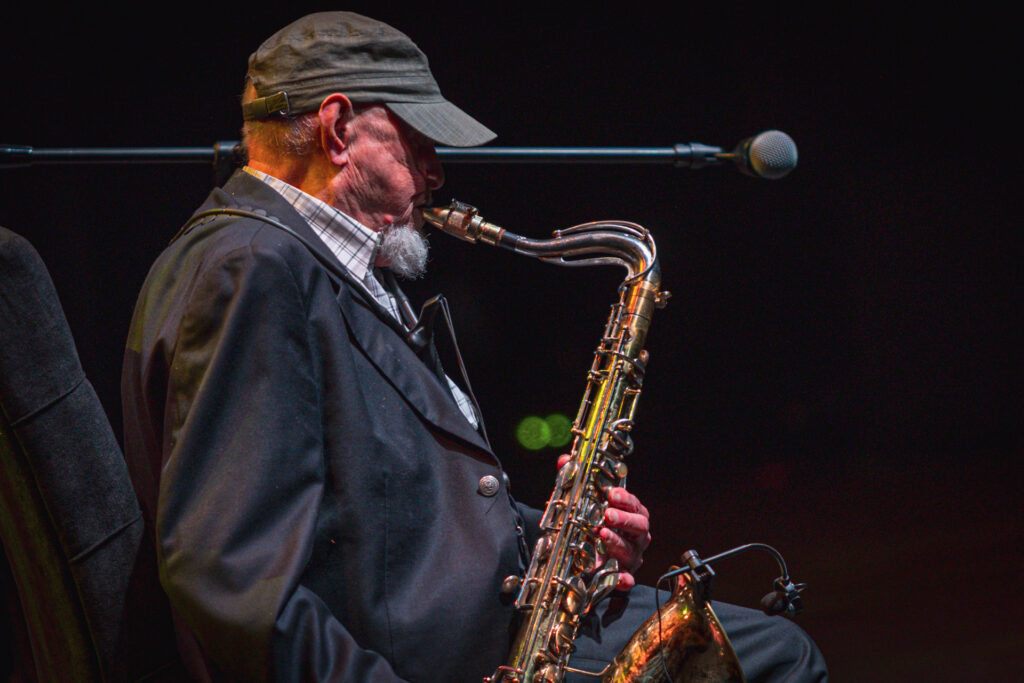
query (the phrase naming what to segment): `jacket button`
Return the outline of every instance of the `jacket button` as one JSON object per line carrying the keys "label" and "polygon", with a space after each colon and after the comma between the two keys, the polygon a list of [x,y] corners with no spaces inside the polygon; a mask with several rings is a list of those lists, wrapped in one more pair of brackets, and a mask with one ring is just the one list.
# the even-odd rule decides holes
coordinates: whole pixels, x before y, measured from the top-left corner
{"label": "jacket button", "polygon": [[494,475],[486,475],[479,480],[478,487],[479,493],[487,497],[492,497],[499,491],[499,481]]}

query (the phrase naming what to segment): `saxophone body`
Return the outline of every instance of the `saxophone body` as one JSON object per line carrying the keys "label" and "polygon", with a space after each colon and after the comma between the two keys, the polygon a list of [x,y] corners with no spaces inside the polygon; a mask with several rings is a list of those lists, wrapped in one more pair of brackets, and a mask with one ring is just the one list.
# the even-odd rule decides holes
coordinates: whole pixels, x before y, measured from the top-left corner
{"label": "saxophone body", "polygon": [[625,460],[633,451],[633,421],[648,359],[644,346],[654,310],[663,306],[669,294],[660,290],[661,276],[654,240],[646,229],[633,223],[616,221],[588,223],[555,232],[552,239],[538,240],[516,235],[483,220],[472,206],[453,201],[449,208],[423,210],[426,222],[469,242],[481,242],[564,266],[621,265],[627,269],[588,373],[585,393],[572,427],[574,437],[568,462],[561,468],[541,521],[541,532],[524,579],[509,577],[505,589],[518,592],[514,605],[523,617],[506,662],[485,683],[559,683],[570,670],[610,682],[667,681],[743,681],[734,652],[698,581],[682,574],[665,606],[645,622],[614,661],[603,672],[579,672],[567,666],[575,637],[584,617],[617,586],[619,568],[615,559],[604,560],[598,532],[603,523],[609,487],[624,486],[628,470]]}

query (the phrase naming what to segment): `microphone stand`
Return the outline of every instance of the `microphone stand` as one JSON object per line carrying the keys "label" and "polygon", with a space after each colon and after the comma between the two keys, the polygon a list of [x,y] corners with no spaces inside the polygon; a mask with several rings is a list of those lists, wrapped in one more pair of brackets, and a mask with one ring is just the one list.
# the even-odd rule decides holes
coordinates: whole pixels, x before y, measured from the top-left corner
{"label": "microphone stand", "polygon": [[[696,143],[688,143],[665,147],[482,147],[460,148],[440,147],[436,149],[438,156],[447,163],[609,163],[666,164],[696,169],[719,162],[724,149]],[[0,168],[49,163],[210,163],[216,165],[225,160],[236,161],[241,154],[238,141],[219,141],[211,147],[128,148],[61,148],[39,149],[26,145],[0,144]]]}
{"label": "microphone stand", "polygon": [[[436,149],[437,156],[446,163],[614,164],[660,164],[695,170],[731,161],[745,174],[768,179],[780,178],[788,174],[797,164],[797,149],[791,138],[781,131],[769,130],[743,140],[729,153],[719,147],[696,143],[679,143],[669,147],[478,147],[462,148],[440,147]],[[39,149],[26,145],[0,144],[0,169],[38,164],[116,163],[208,163],[213,165],[218,184],[227,178],[233,169],[245,162],[245,152],[237,141],[219,141],[211,147],[132,148],[61,148]]]}
{"label": "microphone stand", "polygon": [[[731,157],[720,148],[696,143],[680,144],[669,147],[510,147],[436,148],[437,155],[444,163],[529,163],[596,164],[661,164],[694,169],[716,164]],[[169,164],[202,163],[213,165],[216,184],[220,184],[228,178],[234,168],[244,163],[244,154],[239,141],[218,141],[213,147],[67,148],[37,148],[26,145],[0,144],[0,169],[45,164],[107,164],[122,163],[145,164]]]}

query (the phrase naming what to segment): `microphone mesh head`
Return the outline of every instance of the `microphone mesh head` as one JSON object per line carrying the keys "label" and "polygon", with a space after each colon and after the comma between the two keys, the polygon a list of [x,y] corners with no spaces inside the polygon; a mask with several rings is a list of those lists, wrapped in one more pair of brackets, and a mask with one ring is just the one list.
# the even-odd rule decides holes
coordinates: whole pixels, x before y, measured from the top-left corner
{"label": "microphone mesh head", "polygon": [[769,179],[777,179],[786,175],[795,168],[797,161],[797,149],[795,143],[786,133],[776,130],[770,130],[757,135],[750,143],[748,153],[750,167],[757,175]]}

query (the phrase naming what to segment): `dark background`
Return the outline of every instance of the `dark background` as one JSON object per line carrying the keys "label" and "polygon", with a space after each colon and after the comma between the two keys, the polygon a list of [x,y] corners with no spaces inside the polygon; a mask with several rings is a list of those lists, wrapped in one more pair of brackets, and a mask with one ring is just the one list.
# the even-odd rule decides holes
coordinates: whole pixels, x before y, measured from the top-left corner
{"label": "dark background", "polygon": [[[1022,527],[1018,495],[1022,481],[1017,344],[1018,251],[1010,239],[1009,194],[1021,179],[1012,145],[1020,126],[1008,103],[1021,82],[1009,18],[984,9],[945,15],[879,6],[840,11],[814,8],[644,11],[625,6],[576,13],[515,7],[468,9],[434,3],[410,10],[357,2],[349,6],[408,32],[428,54],[445,95],[499,133],[498,145],[661,146],[694,141],[726,147],[769,127],[789,132],[801,150],[798,169],[781,181],[756,180],[727,168],[692,171],[659,166],[448,165],[448,183],[435,198],[471,201],[490,220],[532,238],[583,221],[615,217],[644,224],[657,238],[670,305],[656,316],[649,338],[650,372],[640,405],[629,485],[651,509],[654,539],[641,578],[652,582],[689,547],[707,556],[748,540],[772,543],[784,553],[796,580],[809,582],[801,623],[825,651],[834,680],[984,681],[1020,678]],[[237,99],[248,54],[273,30],[316,7],[293,3],[277,10],[154,7],[151,15],[39,6],[7,18],[0,53],[3,70],[0,142],[48,147],[201,146],[239,137]],[[542,505],[553,483],[555,451],[528,452],[516,445],[512,429],[525,414],[575,413],[588,365],[621,274],[607,269],[565,270],[435,235],[428,279],[408,287],[415,300],[443,291],[451,302],[462,348],[495,445],[522,500]],[[120,435],[119,374],[123,342],[137,292],[151,262],[211,187],[212,169],[201,165],[39,166],[0,170],[0,224],[31,239],[52,272],[87,371]],[[719,564],[715,597],[754,607],[778,573],[767,555],[746,555]]]}

